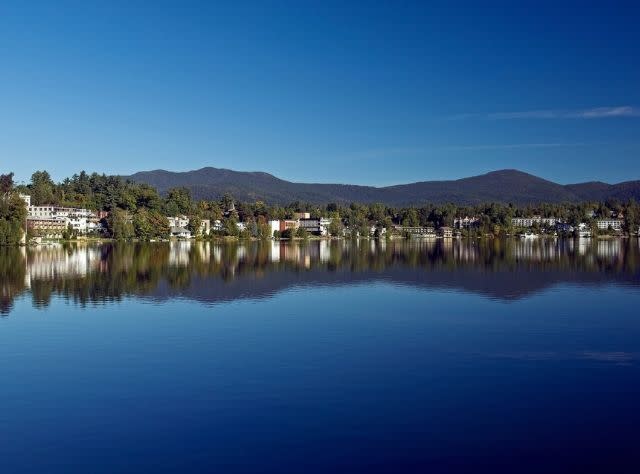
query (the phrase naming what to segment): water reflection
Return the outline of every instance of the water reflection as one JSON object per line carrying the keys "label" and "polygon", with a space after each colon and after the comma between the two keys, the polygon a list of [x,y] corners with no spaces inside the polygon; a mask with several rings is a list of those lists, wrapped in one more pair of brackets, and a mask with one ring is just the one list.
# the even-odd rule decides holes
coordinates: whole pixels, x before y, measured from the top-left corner
{"label": "water reflection", "polygon": [[295,285],[340,285],[378,280],[421,287],[452,288],[506,300],[520,298],[550,286],[563,283],[590,284],[616,283],[640,286],[640,243],[637,239],[617,240],[528,240],[450,241],[434,240],[412,241],[313,241],[305,243],[257,242],[238,243],[180,242],[149,244],[84,244],[0,249],[0,313],[7,314],[12,310],[15,298],[30,293],[35,307],[47,306],[54,294],[79,304],[107,302],[133,295],[160,301],[174,297],[185,297],[208,303],[243,298],[261,298]]}

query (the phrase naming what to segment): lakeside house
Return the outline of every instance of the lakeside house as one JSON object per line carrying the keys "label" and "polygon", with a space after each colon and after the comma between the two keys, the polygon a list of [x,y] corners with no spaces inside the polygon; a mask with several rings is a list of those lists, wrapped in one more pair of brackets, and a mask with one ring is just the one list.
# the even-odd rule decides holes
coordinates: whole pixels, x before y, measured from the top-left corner
{"label": "lakeside house", "polygon": [[[191,231],[187,230],[191,220],[185,215],[178,215],[180,216],[167,217],[170,229],[170,236],[178,238],[191,238],[192,236]],[[200,221],[199,234],[202,235],[210,235],[211,227],[210,219],[203,219]]]}
{"label": "lakeside house", "polygon": [[30,195],[19,195],[23,200],[27,209],[26,228],[32,233],[42,237],[51,238],[60,238],[65,230],[70,228],[78,234],[83,235],[93,232],[100,231],[102,228],[101,220],[103,215],[85,208],[75,208],[59,206],[49,204],[45,205],[32,205]]}
{"label": "lakeside house", "polygon": [[28,217],[26,222],[28,233],[31,235],[36,235],[40,237],[51,238],[62,238],[63,234],[68,228],[67,221],[63,218],[51,217]]}
{"label": "lakeside house", "polygon": [[426,237],[436,237],[435,228],[428,226],[408,226],[396,225],[394,227],[394,231],[400,234],[408,234],[413,236]]}
{"label": "lakeside house", "polygon": [[453,238],[453,230],[452,228],[447,226],[443,226],[438,229],[438,231],[437,235],[442,238]]}
{"label": "lakeside house", "polygon": [[[299,228],[303,228],[311,234],[316,235],[324,236],[328,235],[329,231],[329,227],[331,220],[327,218],[315,218],[305,217],[299,219]],[[309,213],[304,213],[305,215],[309,215]]]}
{"label": "lakeside house", "polygon": [[280,227],[279,228],[279,232],[283,232],[288,229],[297,230],[299,227],[299,220],[289,219],[279,220]]}
{"label": "lakeside house", "polygon": [[270,230],[270,236],[273,236],[276,231],[280,232],[279,231],[280,227],[280,221],[278,220],[269,220],[268,223]]}
{"label": "lakeside house", "polygon": [[372,237],[376,236],[376,231],[380,237],[386,235],[387,230],[386,227],[373,225],[370,228],[370,236]]}
{"label": "lakeside house", "polygon": [[592,234],[591,235],[591,230],[587,224],[585,223],[580,223],[577,229],[577,233],[578,237],[583,238],[590,238]]}
{"label": "lakeside house", "polygon": [[575,230],[573,226],[567,223],[563,222],[558,222],[556,225],[556,231],[562,233],[571,233]]}
{"label": "lakeside house", "polygon": [[480,226],[480,218],[473,216],[474,217],[465,216],[464,218],[460,217],[454,218],[453,227],[459,229],[467,229]]}
{"label": "lakeside house", "polygon": [[624,220],[619,218],[607,218],[605,219],[598,219],[596,222],[598,229],[605,230],[612,229],[616,231],[621,231],[623,226]]}
{"label": "lakeside house", "polygon": [[171,227],[170,229],[170,233],[171,237],[179,238],[190,239],[192,236],[190,231],[184,227]]}
{"label": "lakeside house", "polygon": [[511,219],[512,226],[517,227],[531,227],[537,225],[547,227],[554,227],[559,221],[559,219],[552,217],[544,218],[540,216],[534,216],[530,217],[515,217]]}

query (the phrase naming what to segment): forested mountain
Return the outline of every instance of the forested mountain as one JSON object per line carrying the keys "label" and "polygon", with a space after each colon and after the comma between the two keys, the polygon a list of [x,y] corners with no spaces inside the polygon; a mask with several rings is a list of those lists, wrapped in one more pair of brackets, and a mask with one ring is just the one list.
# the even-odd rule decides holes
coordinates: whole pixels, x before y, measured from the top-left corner
{"label": "forested mountain", "polygon": [[350,202],[369,203],[378,202],[394,206],[401,206],[451,202],[462,205],[470,205],[487,202],[510,203],[521,205],[545,202],[549,203],[591,201],[601,201],[612,198],[623,200],[634,198],[640,201],[640,181],[630,181],[613,185],[599,182],[562,185],[516,170],[502,170],[463,179],[443,181],[426,181],[386,187],[379,187],[337,184],[297,183],[280,179],[270,174],[261,172],[243,172],[208,167],[197,170],[184,172],[173,172],[162,170],[139,172],[125,178],[141,183],[149,184],[164,194],[173,187],[187,187],[195,199],[218,199],[227,193],[242,201],[262,200],[271,204],[284,204],[297,201],[321,204],[332,202],[345,204]]}

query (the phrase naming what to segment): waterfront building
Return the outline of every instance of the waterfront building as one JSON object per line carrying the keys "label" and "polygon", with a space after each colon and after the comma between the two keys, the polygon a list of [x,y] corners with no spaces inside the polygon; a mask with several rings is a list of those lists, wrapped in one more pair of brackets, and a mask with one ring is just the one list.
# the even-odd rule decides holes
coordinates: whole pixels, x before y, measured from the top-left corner
{"label": "waterfront building", "polygon": [[26,222],[28,233],[33,236],[49,238],[62,238],[63,234],[68,227],[67,220],[68,219],[56,217],[34,217],[28,216]]}
{"label": "waterfront building", "polygon": [[453,229],[450,227],[444,226],[438,229],[438,236],[442,237],[443,238],[452,238],[453,236]]}
{"label": "waterfront building", "polygon": [[47,236],[60,227],[64,226],[63,230],[70,227],[79,234],[85,234],[101,229],[100,218],[102,217],[93,211],[83,208],[74,208],[50,205],[39,205],[41,206],[30,205],[30,196],[21,195],[27,205],[28,214],[27,221],[27,227],[33,231],[44,232]]}
{"label": "waterfront building", "polygon": [[407,233],[411,235],[426,237],[436,237],[435,231],[433,227],[411,226],[405,226],[395,225],[394,230],[399,233]]}
{"label": "waterfront building", "polygon": [[278,220],[269,220],[268,223],[270,230],[270,236],[273,237],[274,233],[275,232],[280,230],[280,221]]}
{"label": "waterfront building", "polygon": [[[324,236],[328,235],[328,230],[331,220],[327,218],[299,218],[299,227],[304,229],[311,234]],[[306,213],[307,215],[310,213]]]}
{"label": "waterfront building", "polygon": [[281,220],[279,221],[280,225],[280,229],[279,227],[280,232],[283,232],[288,229],[297,230],[299,227],[299,220],[285,219],[286,220]]}
{"label": "waterfront building", "polygon": [[574,227],[571,225],[567,223],[562,222],[558,222],[556,225],[556,229],[558,232],[565,233],[571,233],[574,231]]}
{"label": "waterfront building", "polygon": [[460,217],[454,218],[453,227],[459,229],[478,227],[480,224],[480,217],[471,217],[465,216],[464,218]]}
{"label": "waterfront building", "polygon": [[531,217],[516,217],[511,219],[512,225],[515,227],[531,227],[536,224],[540,226],[550,227],[554,227],[559,221],[557,218],[553,217],[544,218],[540,216],[533,216]]}
{"label": "waterfront building", "polygon": [[170,233],[171,237],[180,238],[190,239],[192,237],[191,233],[187,228],[178,226],[172,226],[170,229]]}
{"label": "waterfront building", "polygon": [[613,218],[608,218],[606,219],[598,219],[596,222],[598,229],[605,230],[610,228],[616,231],[622,230],[623,223],[623,219]]}
{"label": "waterfront building", "polygon": [[[180,228],[187,229],[191,220],[188,217],[184,215],[172,217],[167,217],[170,228]],[[209,235],[212,227],[209,219],[201,219],[199,231],[200,235]],[[214,230],[217,230],[215,224],[214,222]],[[171,232],[171,233],[173,237],[173,232]],[[221,224],[220,229],[221,231]]]}

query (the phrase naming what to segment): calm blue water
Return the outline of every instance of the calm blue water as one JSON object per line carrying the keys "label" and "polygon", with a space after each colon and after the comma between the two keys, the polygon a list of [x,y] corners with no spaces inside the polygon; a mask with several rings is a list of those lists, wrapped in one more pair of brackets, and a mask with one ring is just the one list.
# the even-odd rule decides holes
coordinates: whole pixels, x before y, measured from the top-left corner
{"label": "calm blue water", "polygon": [[243,472],[638,472],[640,432],[640,276],[635,243],[598,252],[596,244],[583,252],[523,252],[519,243],[488,249],[397,244],[385,248],[332,246],[325,255],[312,249],[274,249],[189,246],[187,257],[153,247],[100,247],[32,250],[0,257],[17,264],[8,265],[3,276],[4,317],[0,319],[0,461],[2,473]]}

